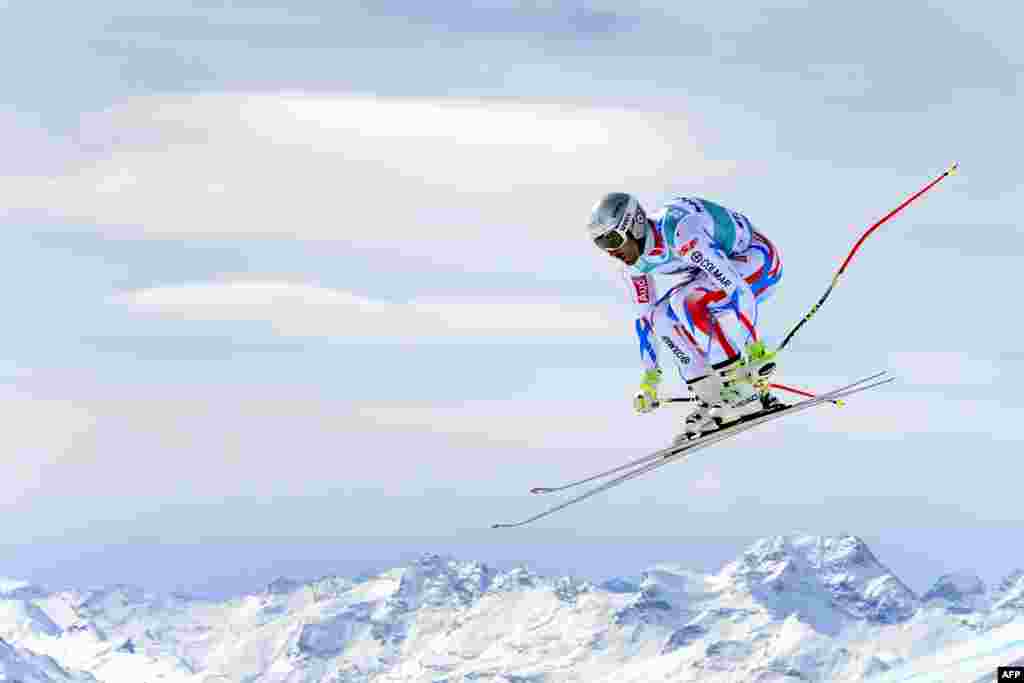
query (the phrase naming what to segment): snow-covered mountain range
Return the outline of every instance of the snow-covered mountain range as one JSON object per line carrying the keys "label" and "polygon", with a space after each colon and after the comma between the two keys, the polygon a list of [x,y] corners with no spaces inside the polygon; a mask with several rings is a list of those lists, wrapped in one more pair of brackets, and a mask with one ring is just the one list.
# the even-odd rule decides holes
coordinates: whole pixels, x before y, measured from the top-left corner
{"label": "snow-covered mountain range", "polygon": [[859,537],[784,536],[761,539],[716,574],[699,574],[673,564],[656,565],[635,579],[621,578],[598,584],[569,577],[542,577],[525,568],[499,572],[479,563],[426,555],[414,563],[360,580],[330,577],[307,583],[280,578],[262,592],[221,602],[151,594],[129,586],[54,592],[20,581],[0,580],[0,681],[132,683],[331,683],[354,682],[506,683],[698,681],[966,681],[991,681],[997,665],[1024,662],[1024,571],[1013,572],[991,589],[970,573],[942,576],[920,597],[881,564]]}

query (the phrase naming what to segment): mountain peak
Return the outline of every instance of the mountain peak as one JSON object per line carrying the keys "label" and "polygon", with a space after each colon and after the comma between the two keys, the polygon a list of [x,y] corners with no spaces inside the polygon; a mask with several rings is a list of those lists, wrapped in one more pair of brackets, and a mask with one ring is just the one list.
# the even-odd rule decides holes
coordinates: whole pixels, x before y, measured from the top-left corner
{"label": "mountain peak", "polygon": [[9,599],[32,599],[44,597],[48,592],[46,588],[27,581],[3,577],[0,577],[0,598]]}
{"label": "mountain peak", "polygon": [[986,590],[986,586],[980,577],[972,572],[961,571],[943,575],[935,583],[921,598],[922,602],[927,603],[937,601],[953,612],[968,612],[983,606]]}
{"label": "mountain peak", "polygon": [[519,566],[500,573],[495,576],[491,585],[492,590],[499,591],[511,591],[523,588],[534,588],[544,579],[532,570],[524,566]]}
{"label": "mountain peak", "polygon": [[994,596],[993,609],[1005,609],[1024,610],[1024,570],[1018,569],[1011,573],[1000,582],[994,591]]}
{"label": "mountain peak", "polygon": [[1014,587],[1021,584],[1024,579],[1024,569],[1017,569],[1012,572],[1002,579],[995,590],[1004,591],[1010,590]]}
{"label": "mountain peak", "polygon": [[0,595],[10,593],[27,587],[31,585],[30,582],[6,577],[0,576]]}
{"label": "mountain peak", "polygon": [[288,577],[278,577],[269,583],[265,589],[265,593],[269,595],[285,595],[293,592],[303,586],[302,582]]}
{"label": "mountain peak", "polygon": [[426,568],[436,567],[440,567],[445,564],[454,561],[454,558],[448,555],[443,555],[431,552],[425,552],[418,557],[412,564],[415,566]]}
{"label": "mountain peak", "polygon": [[[875,556],[861,538],[844,534],[836,536],[785,535],[759,539],[715,576],[698,573],[674,563],[661,563],[629,580],[612,580],[600,589],[572,577],[544,575],[522,566],[497,572],[484,565],[430,552],[361,581],[329,576],[305,584],[282,578],[269,583],[266,593],[222,602],[169,601],[123,585],[87,592],[57,593],[38,599],[0,598],[0,670],[28,683],[95,682],[91,674],[57,668],[84,666],[101,680],[136,680],[215,678],[250,680],[266,678],[313,683],[333,671],[347,680],[486,680],[531,681],[561,675],[568,667],[586,677],[604,680],[857,680],[898,667],[976,633],[982,646],[968,645],[971,663],[981,647],[989,648],[1006,664],[1024,652],[1024,624],[1014,623],[1018,601],[1024,606],[1024,571],[1013,572],[989,593],[973,573],[943,575],[926,597],[947,598],[984,596],[977,616],[964,617],[940,601],[904,628],[892,628],[922,604]],[[997,595],[1004,610],[997,614],[988,612]],[[1006,630],[989,642],[996,625]]]}
{"label": "mountain peak", "polygon": [[495,573],[483,563],[472,561],[458,561],[451,557],[430,553],[426,553],[405,567],[401,572],[400,584],[394,598],[396,604],[408,608],[421,605],[444,606],[452,603],[465,606],[472,603],[489,589]]}
{"label": "mountain peak", "polygon": [[144,589],[138,586],[127,584],[113,584],[113,585],[97,587],[87,591],[77,609],[86,611],[95,610],[100,611],[114,607],[127,607],[131,605],[143,605],[153,600],[154,596],[150,594]]}
{"label": "mountain peak", "polygon": [[846,534],[835,536],[793,534],[767,537],[754,542],[744,553],[744,560],[774,561],[786,556],[800,558],[813,566],[835,566],[839,565],[858,566],[878,564],[877,560],[866,544],[860,537]]}
{"label": "mountain peak", "polygon": [[720,576],[732,581],[734,585],[781,609],[796,609],[797,604],[807,605],[808,599],[840,611],[851,617],[884,623],[907,619],[917,607],[918,600],[914,593],[878,560],[860,537],[844,534],[837,536],[788,535],[764,538],[751,545],[738,560],[726,566]]}
{"label": "mountain peak", "polygon": [[421,574],[452,574],[477,573],[490,570],[482,562],[461,560],[449,555],[426,552],[407,565],[408,569],[414,570]]}

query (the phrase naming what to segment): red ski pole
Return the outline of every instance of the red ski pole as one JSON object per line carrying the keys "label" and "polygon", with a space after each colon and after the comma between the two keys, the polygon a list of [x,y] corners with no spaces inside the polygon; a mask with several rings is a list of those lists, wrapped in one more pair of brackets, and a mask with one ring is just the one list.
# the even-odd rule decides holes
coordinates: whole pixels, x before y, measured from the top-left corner
{"label": "red ski pole", "polygon": [[834,276],[831,283],[819,300],[804,317],[786,336],[775,351],[777,352],[785,348],[796,333],[807,321],[811,319],[826,301],[854,256],[866,239],[880,226],[916,199],[922,195],[946,177],[955,173],[959,167],[955,162],[952,166],[875,223],[861,235]]}
{"label": "red ski pole", "polygon": [[[816,394],[789,386],[777,383],[772,383],[768,385],[772,388],[778,389],[805,397],[812,398],[816,397]],[[845,405],[841,399],[834,399],[830,401],[838,406]]]}

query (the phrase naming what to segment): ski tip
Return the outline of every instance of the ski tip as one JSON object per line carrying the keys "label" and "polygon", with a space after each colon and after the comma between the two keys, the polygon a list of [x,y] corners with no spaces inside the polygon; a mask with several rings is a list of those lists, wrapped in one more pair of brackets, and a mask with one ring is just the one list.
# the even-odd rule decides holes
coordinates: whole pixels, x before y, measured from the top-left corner
{"label": "ski tip", "polygon": [[553,489],[545,487],[535,487],[530,489],[530,494],[543,494],[552,493]]}

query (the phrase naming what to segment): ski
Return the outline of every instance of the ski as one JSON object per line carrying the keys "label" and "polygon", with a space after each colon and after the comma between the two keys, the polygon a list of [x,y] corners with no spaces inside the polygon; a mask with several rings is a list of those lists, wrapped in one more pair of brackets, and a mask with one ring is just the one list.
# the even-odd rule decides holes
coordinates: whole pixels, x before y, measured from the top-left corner
{"label": "ski", "polygon": [[894,378],[880,379],[885,373],[881,372],[818,396],[783,408],[760,414],[739,424],[729,426],[693,440],[665,449],[605,472],[553,489],[538,487],[539,491],[562,490],[613,474],[633,466],[631,470],[543,512],[518,522],[493,524],[492,528],[511,528],[523,526],[536,521],[646,473],[675,461],[687,459],[692,453],[739,434],[772,420],[822,404],[834,399],[842,398],[893,382]]}
{"label": "ski", "polygon": [[[682,449],[695,447],[712,436],[728,433],[757,419],[769,415],[794,408],[806,402],[802,401],[795,404],[769,411],[756,414],[719,430],[707,433],[691,440],[674,444],[650,454],[640,457],[610,469],[563,485],[551,487],[535,487],[529,490],[533,494],[545,494],[558,492],[573,488],[658,459],[673,453],[679,453]],[[824,399],[831,401],[837,400],[835,394],[845,391],[880,378],[887,373],[883,371],[863,378],[850,384],[837,388],[808,400]]]}

